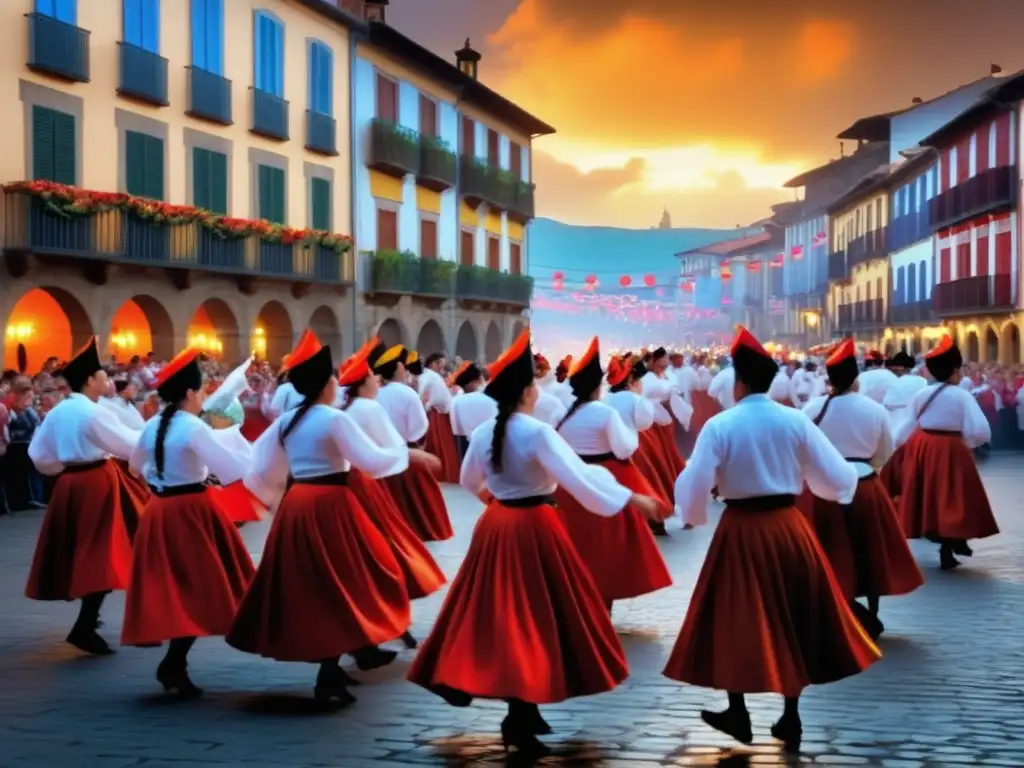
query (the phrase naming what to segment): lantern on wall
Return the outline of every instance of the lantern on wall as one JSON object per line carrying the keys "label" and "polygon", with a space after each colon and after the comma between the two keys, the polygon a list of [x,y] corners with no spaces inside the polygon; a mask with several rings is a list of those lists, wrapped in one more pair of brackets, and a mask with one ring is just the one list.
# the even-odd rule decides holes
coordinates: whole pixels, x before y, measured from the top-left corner
{"label": "lantern on wall", "polygon": [[553,280],[557,282],[561,282],[564,281],[564,273],[561,271],[555,271],[552,276]]}
{"label": "lantern on wall", "polygon": [[656,283],[656,279],[654,275],[650,274],[644,275],[644,284],[648,287],[654,287]]}
{"label": "lantern on wall", "polygon": [[594,284],[598,282],[597,276],[593,274],[588,274],[585,279],[585,283],[589,285]]}
{"label": "lantern on wall", "polygon": [[628,275],[624,275],[620,277],[619,284],[624,288],[628,287],[632,284],[632,280]]}

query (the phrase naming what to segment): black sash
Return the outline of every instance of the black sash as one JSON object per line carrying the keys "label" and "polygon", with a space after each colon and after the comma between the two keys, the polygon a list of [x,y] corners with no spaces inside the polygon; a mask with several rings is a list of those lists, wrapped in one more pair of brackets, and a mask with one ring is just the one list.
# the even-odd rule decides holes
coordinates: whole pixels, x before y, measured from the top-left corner
{"label": "black sash", "polygon": [[205,492],[208,487],[205,483],[193,483],[174,486],[167,486],[163,488],[150,487],[151,492],[157,497],[162,498],[174,497]]}
{"label": "black sash", "polygon": [[929,435],[942,436],[951,436],[962,437],[962,432],[954,430],[948,430],[926,429],[922,429],[922,431]]}
{"label": "black sash", "polygon": [[580,455],[579,457],[585,464],[599,464],[608,461],[614,461],[618,460],[614,453],[609,452],[598,455]]}
{"label": "black sash", "polygon": [[738,499],[726,499],[724,504],[729,508],[745,511],[769,511],[794,506],[796,501],[796,496],[791,494],[758,496]]}
{"label": "black sash", "polygon": [[554,497],[550,495],[539,495],[512,499],[496,499],[502,505],[511,508],[528,508],[547,505],[551,507],[555,505]]}
{"label": "black sash", "polygon": [[407,448],[412,449],[422,449],[426,441],[425,438],[417,442],[407,442]]}
{"label": "black sash", "polygon": [[101,459],[96,461],[70,464],[65,466],[61,473],[62,474],[72,474],[84,472],[99,468],[103,466],[107,463],[107,459]]}
{"label": "black sash", "polygon": [[942,382],[930,396],[919,411],[917,412],[915,420],[919,421],[921,417],[927,410],[937,397],[946,387],[950,386],[948,382]]}
{"label": "black sash", "polygon": [[333,486],[348,486],[349,471],[342,471],[325,475],[303,478],[289,478],[289,487],[292,485],[310,485]]}

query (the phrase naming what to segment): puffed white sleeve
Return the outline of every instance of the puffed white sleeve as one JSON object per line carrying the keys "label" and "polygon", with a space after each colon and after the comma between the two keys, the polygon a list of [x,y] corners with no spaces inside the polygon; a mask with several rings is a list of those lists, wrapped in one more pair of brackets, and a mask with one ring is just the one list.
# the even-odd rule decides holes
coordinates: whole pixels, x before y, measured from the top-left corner
{"label": "puffed white sleeve", "polygon": [[618,513],[628,504],[633,492],[618,483],[610,472],[602,466],[585,464],[549,424],[536,429],[534,436],[534,449],[535,457],[557,484],[577,500],[583,508],[600,516],[610,517]]}
{"label": "puffed white sleeve", "polygon": [[407,469],[409,464],[409,451],[405,441],[381,407],[373,401],[358,406],[369,410],[349,411],[345,412],[378,447],[394,452],[405,458],[396,464],[391,464],[384,473],[372,475],[375,480],[399,474]]}
{"label": "puffed white sleeve", "polygon": [[[232,426],[224,429],[210,429],[212,439],[219,443],[222,448],[239,456],[246,461],[247,466],[252,463],[253,449],[252,444],[241,434],[241,426]],[[212,468],[210,473],[216,475]]]}
{"label": "puffed white sleeve", "polygon": [[704,425],[698,436],[691,455],[675,483],[674,490],[676,511],[684,522],[694,526],[707,524],[707,507],[717,480],[717,471],[721,461],[717,432],[713,420]]}
{"label": "puffed white sleeve", "polygon": [[147,450],[146,430],[143,430],[134,450],[128,460],[129,470],[134,474],[139,477],[145,478],[145,468],[150,456],[149,450]]}
{"label": "puffed white sleeve", "polygon": [[288,400],[288,388],[283,384],[276,388],[270,400],[269,404],[264,410],[265,414],[274,420],[283,414]]}
{"label": "puffed white sleeve", "polygon": [[373,477],[381,477],[398,473],[408,466],[409,450],[405,445],[387,448],[378,446],[349,415],[342,411],[332,411],[331,434],[342,456],[357,468]]}
{"label": "puffed white sleeve", "polygon": [[486,480],[487,476],[486,470],[487,454],[490,447],[489,430],[486,422],[474,430],[470,438],[470,442],[461,466],[460,475],[460,485],[475,496],[479,496],[487,490]]}
{"label": "puffed white sleeve", "polygon": [[812,493],[823,500],[834,501],[844,505],[852,502],[858,483],[858,472],[852,463],[846,461],[821,430],[808,419],[803,420],[804,434],[801,461],[803,467],[805,480]]}
{"label": "puffed white sleeve", "polygon": [[673,390],[669,398],[669,407],[672,413],[679,422],[684,431],[689,431],[694,409],[680,394]]}
{"label": "puffed white sleeve", "polygon": [[638,395],[635,399],[634,412],[634,425],[638,431],[643,431],[650,428],[654,424],[655,411],[653,401]]}
{"label": "puffed white sleeve", "polygon": [[409,443],[417,443],[424,438],[429,427],[429,423],[425,407],[412,390],[409,391],[415,396],[406,399],[404,407],[404,419],[405,425],[404,436]]}
{"label": "puffed white sleeve", "polygon": [[895,445],[897,448],[905,443],[919,426],[919,414],[923,406],[925,400],[929,395],[930,389],[922,389],[913,395],[906,407],[907,416],[902,422],[899,429],[895,435]]}
{"label": "puffed white sleeve", "polygon": [[968,447],[973,449],[990,442],[992,438],[990,425],[988,421],[976,400],[970,396],[959,398],[963,401],[962,432],[963,438]]}
{"label": "puffed white sleeve", "polygon": [[290,466],[286,452],[280,441],[282,423],[277,421],[266,429],[252,445],[252,463],[243,478],[243,485],[268,509],[276,508],[286,491],[290,472]]}
{"label": "puffed white sleeve", "polygon": [[141,431],[129,429],[120,420],[110,417],[109,411],[97,407],[88,425],[86,433],[91,442],[108,454],[123,460],[129,460],[137,447]]}
{"label": "puffed white sleeve", "polygon": [[55,429],[51,420],[44,419],[33,435],[28,448],[28,456],[36,468],[41,474],[51,476],[60,474],[66,467],[57,457],[57,447]]}
{"label": "puffed white sleeve", "polygon": [[[220,435],[204,422],[197,421],[193,426],[189,436],[189,446],[199,459],[207,468],[210,474],[216,477],[225,486],[244,478],[252,462],[253,447],[247,445],[243,448],[240,443],[232,439],[230,434]],[[229,434],[232,430],[219,430]],[[238,437],[244,441],[239,432]]]}
{"label": "puffed white sleeve", "polygon": [[618,459],[623,460],[629,459],[639,448],[638,433],[629,427],[614,408],[609,407],[605,428],[606,434],[611,451]]}
{"label": "puffed white sleeve", "polygon": [[893,453],[895,448],[895,444],[891,418],[890,418],[887,411],[879,415],[880,433],[878,445],[875,453],[872,458],[871,465],[875,470],[881,470]]}

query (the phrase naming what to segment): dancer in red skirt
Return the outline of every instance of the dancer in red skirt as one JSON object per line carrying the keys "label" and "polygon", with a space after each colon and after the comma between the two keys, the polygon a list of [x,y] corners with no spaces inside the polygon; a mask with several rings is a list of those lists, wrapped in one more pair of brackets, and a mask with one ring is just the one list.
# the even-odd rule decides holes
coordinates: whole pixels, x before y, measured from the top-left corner
{"label": "dancer in red skirt", "polygon": [[[672,580],[644,516],[639,510],[629,507],[613,517],[597,518],[562,487],[555,492],[555,499],[570,536],[583,561],[588,567],[611,613],[613,601],[640,596],[671,585]],[[640,495],[654,497],[654,491],[630,459],[638,447],[637,433],[625,424],[614,407],[600,401],[603,372],[600,365],[598,340],[595,336],[583,355],[575,360],[568,379],[576,400],[556,431],[585,463],[604,467],[610,471],[619,483]],[[666,503],[665,514],[672,509]]]}
{"label": "dancer in red skirt", "polygon": [[[408,525],[379,476],[375,477],[354,468],[349,472],[349,487],[388,542],[402,570],[410,599],[414,600],[434,593],[446,583],[445,576],[417,535]],[[371,371],[367,362],[368,349],[364,348],[343,364],[338,383],[346,389],[345,404],[342,408],[377,446],[383,449],[401,452],[406,443],[397,432],[381,406],[375,399],[379,386],[378,378]],[[417,648],[417,640],[407,631],[401,638],[408,648]],[[432,455],[425,454],[431,469],[438,472],[441,463]],[[420,452],[411,452],[410,461],[422,460],[425,456]],[[394,468],[397,472],[404,471],[404,466]]]}
{"label": "dancer in red skirt", "polygon": [[[894,452],[889,414],[882,405],[854,389],[859,373],[854,342],[849,338],[825,363],[832,391],[828,396],[812,398],[803,409],[836,448],[857,470],[859,481],[852,503],[844,508],[835,502],[813,497],[808,509],[804,509],[832,566],[838,581],[854,612],[875,640],[885,629],[878,617],[880,596],[907,594],[923,584],[924,580],[904,537],[895,507],[876,473]],[[867,598],[867,611],[855,600],[858,596]]]}
{"label": "dancer in red skirt", "polygon": [[290,382],[303,399],[298,409],[285,414],[257,441],[252,471],[246,476],[246,484],[270,508],[281,498],[256,574],[225,640],[238,650],[279,660],[320,664],[314,694],[320,702],[337,701],[344,705],[355,701],[347,687],[355,683],[340,667],[340,656],[351,653],[362,670],[389,664],[398,654],[377,648],[378,644],[401,637],[410,626],[410,602],[403,573],[388,542],[348,486],[350,465],[374,477],[398,470],[409,462],[409,450],[403,445],[390,450],[377,447],[346,413],[334,407],[337,387],[329,347],[322,347],[308,329],[286,362]]}
{"label": "dancer in red skirt", "polygon": [[[406,470],[386,477],[384,481],[406,521],[423,541],[439,541],[451,538],[454,534],[440,486],[432,470],[425,463],[413,462]],[[381,379],[383,385],[377,394],[377,402],[382,406],[401,437],[412,448],[421,448],[430,425],[425,410],[417,393],[405,384],[407,376],[404,366],[407,352],[401,344],[386,350],[381,343],[369,355],[370,366]]]}
{"label": "dancer in red skirt", "polygon": [[702,711],[704,722],[745,744],[753,741],[745,694],[774,692],[785,696],[784,714],[770,731],[790,749],[798,746],[803,732],[797,704],[805,686],[835,681],[863,671],[881,655],[853,615],[809,523],[793,505],[806,480],[816,496],[849,504],[857,488],[857,472],[802,412],[775,404],[766,394],[779,367],[750,333],[741,327],[730,351],[736,371],[736,406],[714,417],[705,426],[677,486],[677,506],[684,510],[706,506],[715,485],[727,506],[714,534],[683,625],[663,674],[674,680],[728,692],[729,708],[722,712]]}
{"label": "dancer in red skirt", "polygon": [[107,593],[127,588],[131,563],[132,542],[142,502],[126,479],[125,473],[111,459],[126,461],[135,449],[140,434],[124,427],[98,400],[108,389],[108,380],[100,362],[95,337],[60,372],[73,393],[51,410],[32,438],[27,454],[42,475],[58,476],[42,524],[26,588],[27,598],[44,601],[81,601],[79,616],[66,641],[89,654],[104,655],[114,652],[97,633],[100,609]]}
{"label": "dancer in red skirt", "polygon": [[444,368],[446,360],[442,353],[433,353],[427,356],[421,373],[418,378],[418,390],[427,414],[429,426],[426,435],[425,450],[438,457],[443,466],[439,476],[443,482],[458,483],[461,464],[451,423],[452,395],[447,383],[440,373]]}
{"label": "dancer in red skirt", "polygon": [[659,516],[659,504],[618,484],[608,470],[584,464],[551,427],[530,416],[537,394],[528,330],[491,367],[486,392],[498,402],[498,417],[475,430],[462,468],[461,485],[480,497],[493,497],[476,526],[471,544],[443,605],[433,631],[423,643],[409,673],[410,680],[434,692],[454,706],[468,706],[474,697],[505,700],[510,710],[502,725],[503,742],[530,757],[541,757],[548,750],[535,736],[551,732],[536,706],[614,689],[628,674],[625,656],[598,590],[575,549],[550,499],[558,483],[594,514],[612,516],[632,504],[651,517]]}
{"label": "dancer in red skirt", "polygon": [[187,699],[199,696],[203,691],[192,683],[187,671],[187,655],[198,637],[226,635],[236,611],[255,570],[243,540],[214,498],[220,491],[205,484],[211,474],[225,484],[241,480],[251,462],[251,445],[237,434],[241,450],[233,452],[215,436],[215,431],[199,418],[205,395],[198,350],[188,349],[180,354],[157,373],[156,390],[166,404],[158,417],[149,422],[130,461],[132,470],[145,478],[152,490],[136,534],[121,642],[125,645],[149,647],[169,642],[167,653],[157,670],[157,681],[167,690]]}
{"label": "dancer in red skirt", "polygon": [[973,553],[967,541],[997,534],[999,530],[971,450],[991,441],[990,425],[972,395],[960,387],[962,355],[948,335],[925,356],[925,363],[934,381],[912,398],[908,407],[911,417],[905,421],[896,442],[903,447],[895,474],[899,481],[898,507],[904,533],[908,538],[926,538],[940,544],[940,566],[945,571],[959,566],[956,555],[970,557]]}
{"label": "dancer in red skirt", "polygon": [[[449,377],[449,382],[460,391],[452,400],[451,417],[452,428],[458,441],[460,462],[468,449],[469,437],[478,426],[495,417],[497,413],[497,407],[494,400],[484,393],[485,382],[482,370],[473,363],[466,361]],[[561,407],[556,399],[555,404]]]}

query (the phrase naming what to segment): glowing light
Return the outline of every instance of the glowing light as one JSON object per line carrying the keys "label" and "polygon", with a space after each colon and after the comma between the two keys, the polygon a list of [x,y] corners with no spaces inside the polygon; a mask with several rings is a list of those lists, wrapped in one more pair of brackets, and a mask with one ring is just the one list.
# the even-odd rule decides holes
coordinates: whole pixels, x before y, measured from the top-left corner
{"label": "glowing light", "polygon": [[267,348],[267,342],[265,330],[261,327],[258,326],[253,329],[253,343],[254,351],[261,356],[265,356]]}
{"label": "glowing light", "polygon": [[219,353],[223,352],[223,343],[213,335],[199,334],[189,338],[189,345],[209,353]]}
{"label": "glowing light", "polygon": [[813,328],[817,327],[819,320],[817,312],[809,310],[804,312],[803,316],[804,322],[808,328]]}
{"label": "glowing light", "polygon": [[115,332],[110,338],[110,344],[119,349],[124,349],[135,348],[137,344],[137,338],[135,334],[131,332]]}
{"label": "glowing light", "polygon": [[35,329],[33,323],[18,323],[18,324],[6,326],[6,337],[21,342],[28,340],[35,334]]}

